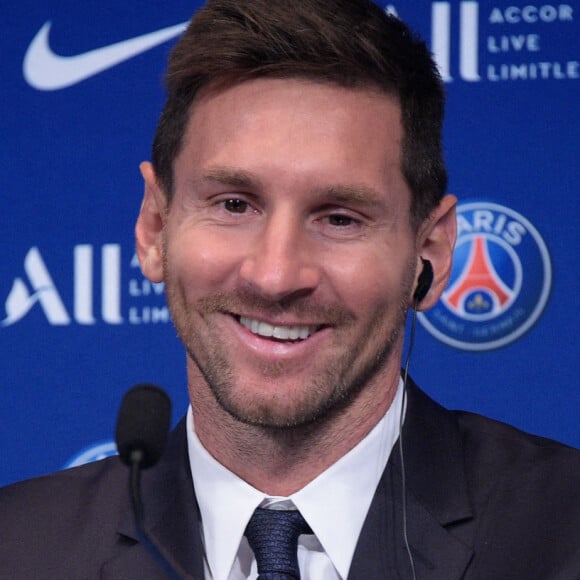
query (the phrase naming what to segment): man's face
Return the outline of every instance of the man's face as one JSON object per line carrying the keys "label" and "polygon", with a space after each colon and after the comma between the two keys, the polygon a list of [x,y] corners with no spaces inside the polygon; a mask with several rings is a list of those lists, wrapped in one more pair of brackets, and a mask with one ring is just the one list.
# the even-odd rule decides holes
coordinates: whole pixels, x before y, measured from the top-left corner
{"label": "man's face", "polygon": [[196,395],[209,388],[222,407],[242,422],[279,427],[305,424],[362,395],[371,384],[377,385],[398,375],[405,313],[415,275],[416,253],[415,236],[409,222],[410,194],[401,172],[401,110],[395,99],[371,90],[354,90],[302,80],[257,79],[200,97],[194,106],[181,151],[174,164],[174,197],[166,213],[161,212],[162,230],[163,276],[173,319],[188,353],[190,392],[195,407]]}

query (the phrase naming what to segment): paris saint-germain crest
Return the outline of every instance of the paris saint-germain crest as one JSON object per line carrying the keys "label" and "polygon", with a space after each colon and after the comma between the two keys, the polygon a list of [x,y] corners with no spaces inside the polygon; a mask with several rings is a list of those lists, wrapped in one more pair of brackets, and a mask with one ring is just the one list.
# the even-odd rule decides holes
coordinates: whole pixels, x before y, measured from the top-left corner
{"label": "paris saint-germain crest", "polygon": [[465,350],[478,351],[502,347],[514,341],[531,328],[543,311],[549,296],[552,278],[550,257],[545,243],[535,227],[524,217],[510,208],[488,201],[470,201],[458,204],[458,235],[450,281],[439,302],[429,311],[419,314],[419,320],[430,333],[448,345]]}

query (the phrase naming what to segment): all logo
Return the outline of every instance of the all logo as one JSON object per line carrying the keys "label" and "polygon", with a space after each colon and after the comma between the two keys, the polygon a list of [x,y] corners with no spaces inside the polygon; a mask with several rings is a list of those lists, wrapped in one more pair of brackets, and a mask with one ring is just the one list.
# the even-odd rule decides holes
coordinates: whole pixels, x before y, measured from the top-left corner
{"label": "all logo", "polygon": [[[101,323],[112,325],[166,324],[171,320],[164,298],[164,283],[154,284],[142,276],[137,258],[134,254],[127,268],[123,265],[121,244],[103,244],[99,249],[90,244],[79,244],[72,248],[70,263],[58,264],[59,268],[56,276],[51,271],[48,264],[54,265],[54,259],[47,261],[37,246],[30,248],[24,257],[22,267],[7,288],[4,301],[5,315],[0,311],[0,328],[11,326],[19,322],[31,312],[42,311],[48,323],[53,326],[64,326],[74,324],[89,326]],[[5,279],[0,286],[0,306],[2,302]]]}
{"label": "all logo", "polygon": [[[0,326],[10,326],[24,317],[35,304],[39,304],[51,325],[67,325],[71,323],[71,317],[66,307],[38,248],[33,246],[27,253],[24,260],[24,277],[15,278],[5,303],[6,317],[0,321]],[[74,302],[73,309],[75,321],[81,324],[96,324],[93,305],[93,245],[82,244],[74,248],[73,284],[74,290]],[[102,247],[102,294],[101,308],[103,320],[110,324],[120,324],[122,320],[120,309],[120,246],[116,244],[107,244]]]}
{"label": "all logo", "polygon": [[[578,80],[580,76],[580,62],[576,54],[569,50],[577,37],[574,10],[570,4],[528,4],[521,7],[497,4],[490,6],[491,2],[481,2],[473,0],[463,0],[459,2],[437,1],[431,3],[431,50],[444,82],[459,80],[471,83],[483,81],[498,82],[557,80]],[[386,11],[399,15],[395,4],[387,4]],[[560,42],[560,38],[568,38],[569,42]]]}
{"label": "all logo", "polygon": [[450,282],[439,303],[431,310],[418,315],[419,320],[431,334],[446,344],[463,350],[478,351],[500,348],[516,340],[532,327],[543,311],[549,296],[552,277],[551,261],[546,245],[538,231],[525,217],[508,207],[487,201],[471,201],[458,205],[458,236]]}

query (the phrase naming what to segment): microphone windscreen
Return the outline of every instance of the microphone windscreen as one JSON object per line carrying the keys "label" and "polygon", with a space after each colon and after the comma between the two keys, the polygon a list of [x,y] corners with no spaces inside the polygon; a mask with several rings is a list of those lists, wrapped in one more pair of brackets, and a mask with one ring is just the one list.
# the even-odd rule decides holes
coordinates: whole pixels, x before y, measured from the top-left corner
{"label": "microphone windscreen", "polygon": [[140,467],[145,468],[150,467],[159,461],[165,447],[170,426],[171,414],[171,402],[167,394],[160,388],[151,384],[141,384],[133,387],[124,395],[118,416],[116,428],[116,443],[120,457],[125,464],[130,465],[132,461],[132,455],[135,450],[140,451],[142,455]]}

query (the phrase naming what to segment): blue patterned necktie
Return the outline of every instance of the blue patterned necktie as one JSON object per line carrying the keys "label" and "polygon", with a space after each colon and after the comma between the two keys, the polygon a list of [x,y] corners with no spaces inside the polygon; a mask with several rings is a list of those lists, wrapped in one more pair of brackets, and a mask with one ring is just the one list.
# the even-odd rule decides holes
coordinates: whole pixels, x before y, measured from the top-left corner
{"label": "blue patterned necktie", "polygon": [[245,534],[256,558],[258,570],[258,580],[300,580],[300,574],[298,566],[297,552],[298,538],[300,534],[312,534],[311,530],[298,510],[281,510],[257,508],[246,527]]}

